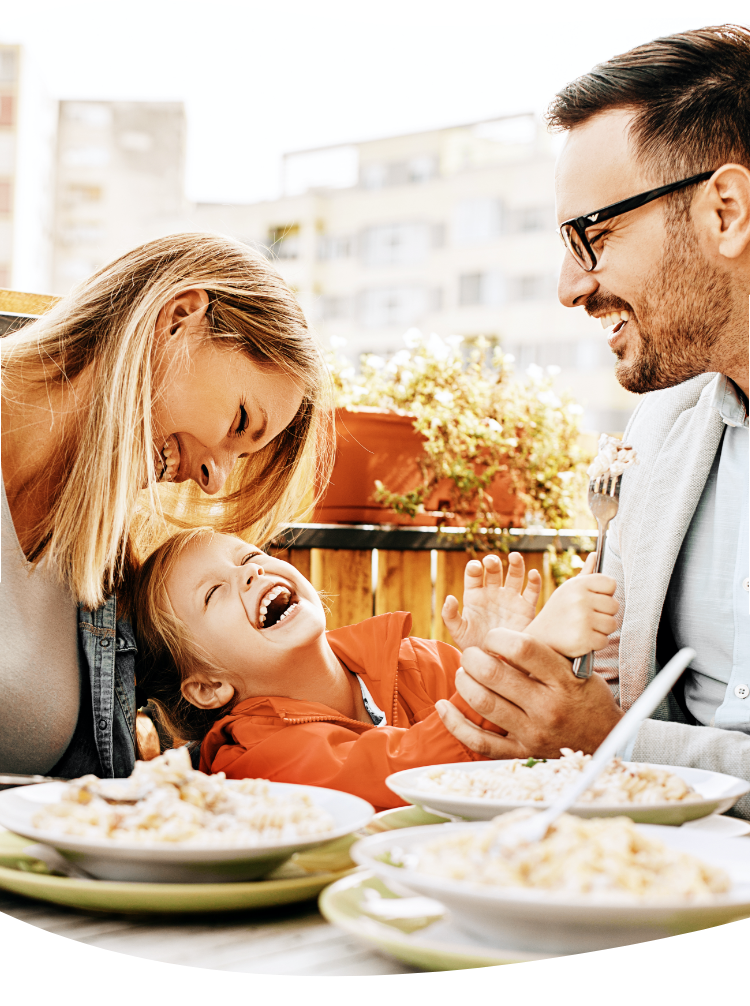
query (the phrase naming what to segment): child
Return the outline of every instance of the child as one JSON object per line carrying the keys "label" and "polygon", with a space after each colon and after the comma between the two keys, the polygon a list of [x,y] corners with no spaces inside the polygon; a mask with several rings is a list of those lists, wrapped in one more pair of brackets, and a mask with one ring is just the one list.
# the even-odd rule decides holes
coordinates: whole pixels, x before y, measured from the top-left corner
{"label": "child", "polygon": [[434,703],[447,698],[483,727],[495,730],[464,703],[453,687],[462,649],[481,645],[489,629],[499,626],[530,632],[570,657],[604,646],[615,625],[614,581],[601,575],[576,578],[558,590],[537,619],[533,616],[542,579],[532,570],[523,593],[524,563],[519,553],[511,553],[506,579],[497,555],[470,561],[466,566],[463,613],[459,616],[456,598],[446,598],[442,616],[459,649],[438,641],[409,637],[411,615],[401,612],[380,615],[353,626],[325,632],[325,611],[317,592],[295,567],[237,538],[201,529],[177,533],[150,556],[141,571],[134,595],[136,629],[146,660],[137,686],[156,703],[167,729],[182,739],[202,741],[200,768],[207,772],[224,771],[229,778],[256,777],[337,788],[359,795],[380,809],[403,804],[385,785],[385,777],[398,770],[439,763],[481,760],[445,729]]}

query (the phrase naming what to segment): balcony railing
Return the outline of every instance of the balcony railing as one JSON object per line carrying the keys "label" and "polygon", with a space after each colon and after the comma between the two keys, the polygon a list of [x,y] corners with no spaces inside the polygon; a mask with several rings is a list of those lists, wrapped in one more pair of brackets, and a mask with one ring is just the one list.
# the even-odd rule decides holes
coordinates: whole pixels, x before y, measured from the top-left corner
{"label": "balcony railing", "polygon": [[[452,642],[439,616],[445,597],[452,593],[462,604],[464,567],[470,556],[458,539],[461,529],[447,529],[441,533],[432,528],[397,528],[380,525],[342,525],[301,524],[290,526],[274,543],[273,553],[293,564],[322,593],[328,607],[327,626],[331,629],[355,623],[377,614],[396,610],[411,611],[413,618],[412,635]],[[557,540],[563,549],[575,547],[585,559],[586,551],[581,550],[582,540],[596,538],[597,531],[529,531],[511,530],[511,549],[523,553],[527,570],[537,569],[543,577],[539,608],[548,600],[555,588],[547,548]]]}

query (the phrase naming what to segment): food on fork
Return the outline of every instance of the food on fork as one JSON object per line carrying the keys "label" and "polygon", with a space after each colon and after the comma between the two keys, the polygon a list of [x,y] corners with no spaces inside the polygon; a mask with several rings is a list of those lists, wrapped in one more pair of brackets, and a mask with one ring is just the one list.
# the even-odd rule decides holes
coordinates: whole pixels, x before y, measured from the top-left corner
{"label": "food on fork", "polygon": [[[437,766],[426,771],[417,781],[417,786],[422,792],[490,800],[550,802],[556,799],[586,768],[592,757],[563,747],[560,760],[514,759],[496,762],[492,767],[481,766],[465,771]],[[700,800],[701,796],[680,777],[655,766],[633,764],[628,766],[616,757],[598,779],[577,801],[584,804],[633,804],[644,805],[669,802],[688,802]]]}
{"label": "food on fork", "polygon": [[599,439],[597,455],[587,470],[589,476],[592,480],[605,475],[621,475],[627,467],[638,463],[635,451],[630,445],[625,444],[621,440],[603,433]]}
{"label": "food on fork", "polygon": [[272,794],[268,781],[261,779],[227,780],[222,772],[209,776],[192,768],[187,748],[169,750],[149,762],[138,761],[127,785],[89,775],[67,784],[59,801],[49,805],[35,815],[33,822],[36,828],[61,835],[108,839],[123,845],[155,845],[174,844],[190,848],[260,847],[329,833],[336,827],[333,818],[304,794]]}
{"label": "food on fork", "polygon": [[534,813],[526,808],[496,817],[488,826],[471,828],[426,842],[399,860],[398,851],[394,849],[390,856],[390,863],[442,878],[498,887],[534,888],[562,894],[583,894],[599,900],[630,902],[673,900],[706,903],[730,889],[731,882],[724,870],[705,863],[693,856],[670,848],[641,830],[628,818],[585,819],[565,814],[555,821],[542,841],[518,845],[504,844],[496,839],[506,828]]}

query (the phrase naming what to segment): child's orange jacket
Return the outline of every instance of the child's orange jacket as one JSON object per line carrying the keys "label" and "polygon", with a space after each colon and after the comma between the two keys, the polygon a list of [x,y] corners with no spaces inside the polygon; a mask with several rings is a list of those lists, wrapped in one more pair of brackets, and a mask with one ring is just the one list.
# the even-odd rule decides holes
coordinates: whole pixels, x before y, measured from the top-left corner
{"label": "child's orange jacket", "polygon": [[241,701],[230,714],[216,723],[202,743],[200,768],[206,772],[225,772],[228,778],[258,778],[344,790],[363,798],[379,809],[402,806],[404,802],[385,786],[385,777],[400,770],[440,763],[482,760],[447,731],[434,708],[438,699],[452,699],[466,715],[469,710],[455,691],[454,681],[461,657],[459,650],[443,642],[409,637],[411,614],[399,612],[380,615],[351,626],[328,632],[327,638],[335,654],[349,670],[361,676],[377,706],[386,714],[387,727],[352,720],[325,704],[280,697],[257,697]]}

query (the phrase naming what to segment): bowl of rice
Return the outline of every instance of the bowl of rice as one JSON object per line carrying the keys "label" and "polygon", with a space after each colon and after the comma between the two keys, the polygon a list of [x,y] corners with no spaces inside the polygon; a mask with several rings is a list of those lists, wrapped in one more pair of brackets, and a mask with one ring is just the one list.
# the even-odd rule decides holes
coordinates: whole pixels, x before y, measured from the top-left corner
{"label": "bowl of rice", "polygon": [[688,829],[636,824],[628,817],[589,819],[565,814],[552,825],[543,841],[528,843],[503,843],[501,833],[515,821],[535,812],[526,809],[503,815],[494,821],[420,827],[374,835],[357,842],[350,854],[388,884],[437,900],[449,909],[454,923],[470,935],[493,945],[528,951],[559,953],[586,952],[651,940],[708,927],[750,916],[750,844]]}
{"label": "bowl of rice", "polygon": [[51,847],[92,877],[106,880],[181,883],[237,882],[266,876],[297,852],[327,843],[366,827],[374,812],[370,804],[350,794],[318,787],[269,782],[262,779],[229,780],[221,773],[209,776],[192,768],[187,750],[180,747],[147,762],[139,761],[128,779],[100,779],[94,776],[11,789],[0,793],[0,824],[14,833]]}
{"label": "bowl of rice", "polygon": [[[439,813],[468,820],[490,820],[500,814],[525,807],[543,809],[577,778],[591,760],[591,756],[563,748],[559,759],[518,759],[448,764],[403,771],[387,777],[387,785],[405,801]],[[750,784],[741,779],[705,770],[661,765],[630,763],[614,759],[597,780],[583,795],[569,813],[584,817],[628,816],[636,822],[677,825],[715,813],[723,813],[750,791]]]}

